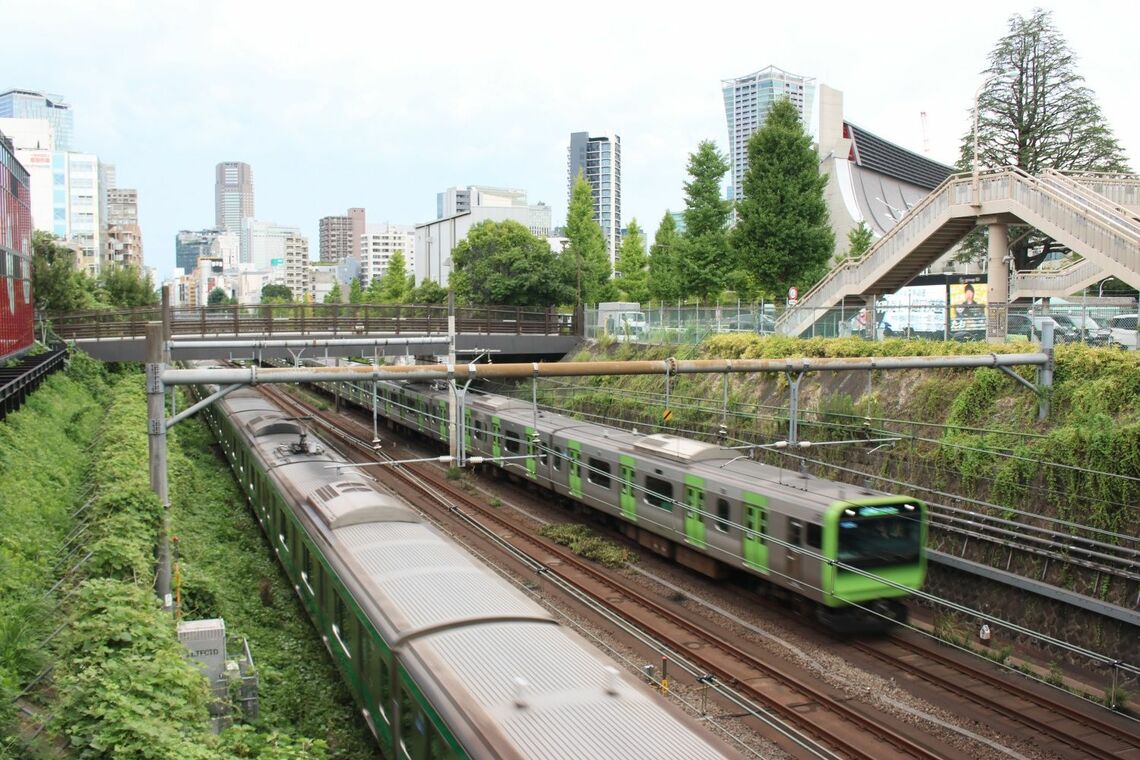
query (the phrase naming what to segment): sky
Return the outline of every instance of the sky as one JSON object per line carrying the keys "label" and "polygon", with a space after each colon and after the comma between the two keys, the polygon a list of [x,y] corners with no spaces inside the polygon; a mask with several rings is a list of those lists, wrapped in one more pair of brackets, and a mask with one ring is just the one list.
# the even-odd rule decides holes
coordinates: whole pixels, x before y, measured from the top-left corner
{"label": "sky", "polygon": [[[719,81],[773,65],[843,91],[846,120],[945,164],[955,162],[988,54],[1014,14],[1030,15],[1034,4],[964,0],[953,3],[877,2],[748,3],[705,0],[699,3],[648,2],[572,3],[513,2],[352,3],[335,0],[301,4],[231,0],[224,2],[0,0],[6,35],[0,65],[0,91],[15,87],[62,94],[74,109],[75,147],[116,165],[119,186],[138,188],[145,263],[165,279],[173,270],[176,231],[214,226],[214,166],[221,161],[244,161],[252,165],[257,218],[302,228],[316,258],[319,218],[363,205],[370,223],[417,224],[435,218],[436,193],[452,186],[479,184],[524,188],[532,201],[551,204],[556,226],[564,220],[567,201],[566,152],[571,131],[618,132],[622,141],[622,221],[636,218],[651,235],[666,210],[682,211],[686,159],[702,139],[713,139],[724,152],[728,136]],[[1134,96],[1140,3],[1067,0],[1046,6],[1134,168],[1140,168],[1140,100]]]}

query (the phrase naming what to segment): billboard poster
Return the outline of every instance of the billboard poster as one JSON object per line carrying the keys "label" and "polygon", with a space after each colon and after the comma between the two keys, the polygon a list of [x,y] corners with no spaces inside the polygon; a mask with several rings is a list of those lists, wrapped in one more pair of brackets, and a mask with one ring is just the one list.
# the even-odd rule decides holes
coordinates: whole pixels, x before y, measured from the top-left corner
{"label": "billboard poster", "polygon": [[954,322],[961,323],[963,328],[969,328],[980,325],[984,327],[986,318],[985,309],[988,285],[982,281],[977,283],[958,283],[949,285],[949,298],[952,310],[951,317]]}

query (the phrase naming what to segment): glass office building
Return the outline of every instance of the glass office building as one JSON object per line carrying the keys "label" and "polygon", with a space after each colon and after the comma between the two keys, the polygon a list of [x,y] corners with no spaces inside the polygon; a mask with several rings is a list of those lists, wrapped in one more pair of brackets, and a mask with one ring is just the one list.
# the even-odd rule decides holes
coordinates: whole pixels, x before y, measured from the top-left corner
{"label": "glass office building", "polygon": [[12,89],[0,94],[0,118],[41,119],[47,120],[51,124],[54,134],[54,149],[61,151],[72,151],[73,127],[73,113],[69,104],[63,102],[62,96],[28,90]]}

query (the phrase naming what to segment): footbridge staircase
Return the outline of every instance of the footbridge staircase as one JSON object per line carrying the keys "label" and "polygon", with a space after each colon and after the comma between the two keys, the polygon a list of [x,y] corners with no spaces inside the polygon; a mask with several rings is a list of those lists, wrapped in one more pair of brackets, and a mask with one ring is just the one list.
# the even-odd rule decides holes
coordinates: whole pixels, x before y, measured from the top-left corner
{"label": "footbridge staircase", "polygon": [[1049,170],[1036,177],[1012,166],[975,174],[952,174],[859,258],[842,262],[779,318],[776,329],[787,335],[801,335],[832,307],[863,305],[868,297],[896,292],[937,260],[981,223],[1025,224],[1036,228],[1079,255],[1082,259],[1058,270],[1013,273],[1010,298],[1070,294],[1112,275],[1140,289],[1140,176],[1096,173],[1066,174]]}

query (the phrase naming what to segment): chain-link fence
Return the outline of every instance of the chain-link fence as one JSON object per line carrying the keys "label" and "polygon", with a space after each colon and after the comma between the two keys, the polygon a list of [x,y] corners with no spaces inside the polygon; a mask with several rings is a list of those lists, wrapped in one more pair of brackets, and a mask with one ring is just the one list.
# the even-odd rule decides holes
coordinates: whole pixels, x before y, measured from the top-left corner
{"label": "chain-link fence", "polygon": [[[980,305],[882,304],[866,307],[839,306],[815,311],[801,337],[861,337],[872,341],[892,338],[967,341],[982,341],[1003,335],[1011,342],[1038,342],[1045,322],[1053,321],[1055,341],[1136,349],[1137,304],[1133,298],[1091,298],[1084,302],[1007,307],[1003,304]],[[652,304],[648,305],[624,304],[617,308],[604,304],[585,308],[585,334],[588,338],[652,344],[694,344],[720,333],[784,334],[782,316],[787,306],[763,301],[755,303],[732,303],[713,306]]]}

